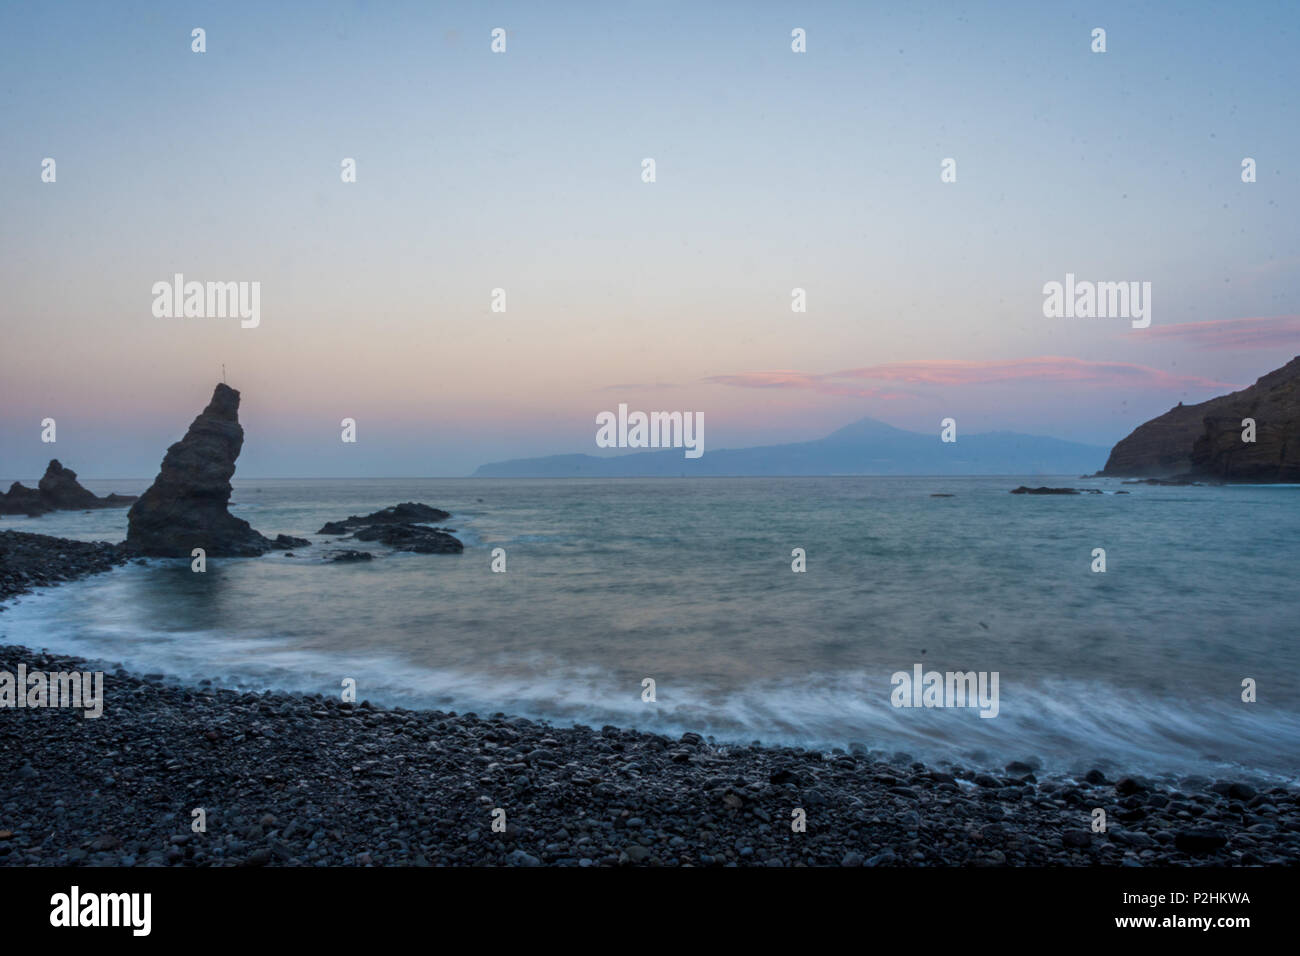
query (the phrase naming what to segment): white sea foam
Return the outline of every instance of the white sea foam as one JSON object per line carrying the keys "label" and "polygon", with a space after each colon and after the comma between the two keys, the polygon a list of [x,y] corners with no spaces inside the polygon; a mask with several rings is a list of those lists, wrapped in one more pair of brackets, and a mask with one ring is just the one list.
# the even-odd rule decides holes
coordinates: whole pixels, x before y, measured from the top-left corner
{"label": "white sea foam", "polygon": [[[1284,678],[1297,672],[1292,575],[1300,529],[1293,492],[1134,487],[1132,496],[1030,502],[1009,495],[1015,478],[637,482],[260,482],[258,530],[311,536],[324,522],[415,499],[448,509],[474,502],[447,522],[469,546],[462,556],[405,555],[360,566],[322,563],[329,537],[286,558],[210,560],[206,575],[192,574],[187,561],[150,560],[27,597],[0,615],[0,640],[243,688],[338,694],[343,677],[357,678],[360,697],[382,703],[625,726],[673,734],[692,729],[728,742],[864,748],[977,767],[1036,757],[1050,770],[1226,775],[1244,773],[1292,781],[1300,764],[1300,700]],[[972,709],[891,708],[889,674],[918,660],[937,670],[997,670],[1002,676],[998,717],[982,721]],[[54,518],[86,535],[121,518],[94,514]],[[929,501],[930,491],[956,491],[962,522]],[[1096,542],[1106,545],[1111,571],[1089,574],[1088,554]],[[793,576],[786,557],[793,545],[808,548],[808,573]],[[488,549],[503,544],[510,554],[507,574],[490,573]],[[1237,686],[1244,675],[1260,683],[1261,704],[1242,703]],[[640,680],[656,678],[657,702],[641,702]]]}

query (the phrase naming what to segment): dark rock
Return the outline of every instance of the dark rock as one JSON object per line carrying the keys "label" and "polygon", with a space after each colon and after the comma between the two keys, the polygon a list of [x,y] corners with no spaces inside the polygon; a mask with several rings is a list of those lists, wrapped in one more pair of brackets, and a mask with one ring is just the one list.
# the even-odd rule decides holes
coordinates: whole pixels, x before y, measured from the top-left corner
{"label": "dark rock", "polygon": [[19,514],[35,517],[53,510],[51,506],[44,501],[39,490],[27,488],[18,482],[14,482],[7,494],[0,494],[0,514],[14,515]]}
{"label": "dark rock", "polygon": [[322,534],[341,534],[348,530],[370,526],[386,524],[413,524],[443,521],[450,517],[450,513],[421,503],[407,502],[386,508],[365,516],[351,516],[343,521],[329,522],[317,533]]}
{"label": "dark rock", "polygon": [[270,849],[264,847],[257,849],[250,853],[246,860],[244,865],[249,866],[264,866],[271,862],[272,854]]}
{"label": "dark rock", "polygon": [[26,592],[35,587],[50,586],[87,575],[106,571],[127,561],[130,554],[121,546],[102,542],[83,542],[24,532],[0,530],[0,601]]}
{"label": "dark rock", "polygon": [[0,495],[0,514],[25,514],[33,517],[55,510],[85,510],[127,506],[138,499],[134,496],[113,494],[101,498],[79,484],[75,472],[62,466],[58,459],[52,459],[36,489],[29,489],[17,482],[12,484],[8,493]]}
{"label": "dark rock", "polygon": [[418,524],[378,524],[368,528],[362,528],[353,535],[357,541],[377,541],[399,551],[413,551],[417,554],[459,554],[466,549],[459,539],[433,528],[426,528]]}
{"label": "dark rock", "polygon": [[1226,845],[1227,839],[1224,835],[1214,830],[1200,828],[1181,831],[1175,835],[1174,844],[1176,849],[1189,854],[1213,852],[1222,848]]}
{"label": "dark rock", "polygon": [[58,459],[50,461],[44,476],[40,479],[38,487],[40,495],[54,510],[78,510],[97,507],[99,500],[94,494],[83,487],[77,482],[75,472],[62,466]]}
{"label": "dark rock", "polygon": [[309,547],[312,543],[308,540],[294,537],[283,534],[278,534],[271,544],[271,548],[275,550],[288,550],[296,548]]}
{"label": "dark rock", "polygon": [[1045,495],[1076,495],[1082,492],[1072,488],[1051,488],[1043,486],[1036,488],[1031,488],[1023,485],[1014,489],[1009,493],[1014,494]]}
{"label": "dark rock", "polygon": [[1133,831],[1113,829],[1107,832],[1111,840],[1122,845],[1141,849],[1152,846],[1155,842],[1151,837],[1144,833]]}
{"label": "dark rock", "polygon": [[357,540],[368,541],[376,541],[391,546],[396,550],[426,554],[460,554],[464,549],[462,542],[450,535],[438,530],[418,525],[408,524],[381,524],[360,529],[353,535]]}
{"label": "dark rock", "polygon": [[[1185,480],[1201,477],[1224,481],[1293,483],[1300,481],[1300,355],[1282,367],[1264,375],[1251,387],[1194,405],[1180,405],[1143,424],[1115,445],[1101,474],[1111,476],[1181,478]],[[1242,420],[1249,417],[1256,421],[1256,441],[1242,442]]]}
{"label": "dark rock", "polygon": [[152,556],[189,557],[193,548],[203,548],[208,556],[255,556],[270,550],[272,543],[243,520],[229,514],[230,482],[243,441],[243,430],[238,421],[239,392],[219,383],[208,405],[192,423],[184,438],[168,449],[155,482],[129,511],[127,547],[138,553]]}
{"label": "dark rock", "polygon": [[634,863],[644,862],[651,854],[651,850],[646,847],[636,844],[632,844],[627,847],[625,851],[630,861]]}
{"label": "dark rock", "polygon": [[446,520],[450,513],[420,503],[406,502],[363,516],[352,516],[342,521],[327,522],[320,530],[320,534],[342,535],[351,530],[357,540],[380,542],[401,551],[429,554],[456,554],[464,552],[464,545],[445,530],[426,527],[427,522]]}
{"label": "dark rock", "polygon": [[349,549],[335,552],[331,555],[329,560],[336,563],[343,562],[368,561],[373,559],[373,555],[369,552]]}
{"label": "dark rock", "polygon": [[1257,791],[1249,785],[1244,783],[1237,782],[1231,784],[1227,791],[1227,795],[1231,798],[1237,800],[1249,801],[1256,797]]}
{"label": "dark rock", "polygon": [[1126,796],[1141,792],[1147,789],[1140,781],[1130,777],[1123,777],[1115,785],[1116,792],[1121,796]]}

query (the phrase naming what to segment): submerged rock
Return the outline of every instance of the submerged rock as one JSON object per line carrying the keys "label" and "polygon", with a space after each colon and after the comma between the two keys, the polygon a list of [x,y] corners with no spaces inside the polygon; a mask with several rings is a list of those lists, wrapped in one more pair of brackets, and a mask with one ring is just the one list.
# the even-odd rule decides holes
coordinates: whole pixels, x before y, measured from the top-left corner
{"label": "submerged rock", "polygon": [[463,543],[451,535],[439,530],[410,524],[399,525],[378,525],[360,529],[353,536],[356,540],[367,541],[377,541],[401,551],[429,554],[438,554],[463,553]]}
{"label": "submerged rock", "polygon": [[1011,494],[1045,495],[1077,495],[1082,493],[1081,491],[1073,488],[1057,488],[1045,487],[1032,488],[1022,485],[1010,491]]}
{"label": "submerged rock", "polygon": [[336,552],[332,554],[329,560],[336,563],[343,562],[368,561],[373,559],[373,555],[369,552],[348,549]]}
{"label": "submerged rock", "polygon": [[[1201,482],[1185,477],[1177,478],[1150,478],[1126,480],[1122,484],[1143,484],[1157,486],[1199,486]],[[1121,494],[1128,493],[1121,491],[1117,494]]]}
{"label": "submerged rock", "polygon": [[450,517],[450,513],[421,503],[407,502],[383,509],[366,516],[351,516],[345,520],[326,523],[317,533],[341,535],[352,529],[381,524],[399,524],[426,523],[445,520]]}
{"label": "submerged rock", "polygon": [[449,529],[436,529],[425,526],[430,522],[446,520],[451,513],[421,503],[407,502],[383,509],[366,516],[353,516],[341,521],[328,522],[316,533],[342,536],[353,530],[351,537],[361,541],[376,541],[400,551],[428,554],[458,554],[464,551],[463,543],[448,533]]}
{"label": "submerged rock", "polygon": [[208,556],[257,556],[273,548],[272,542],[228,511],[232,477],[243,440],[243,430],[238,421],[239,391],[218,383],[208,406],[192,423],[184,438],[168,448],[155,482],[131,508],[126,546],[136,553],[152,556],[189,557],[193,548],[203,548]]}

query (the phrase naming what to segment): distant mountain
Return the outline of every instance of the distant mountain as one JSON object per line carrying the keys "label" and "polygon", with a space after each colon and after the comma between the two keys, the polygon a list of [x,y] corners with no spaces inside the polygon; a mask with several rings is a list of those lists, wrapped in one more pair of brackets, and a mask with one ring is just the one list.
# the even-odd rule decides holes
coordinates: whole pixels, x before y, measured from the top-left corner
{"label": "distant mountain", "polygon": [[[1196,477],[1245,482],[1300,482],[1300,355],[1284,366],[1265,375],[1249,388],[1194,405],[1178,406],[1138,427],[1112,449],[1102,475],[1132,477]],[[1243,419],[1255,420],[1255,442],[1243,441]]]}
{"label": "distant mountain", "polygon": [[572,454],[489,463],[477,468],[474,477],[602,477],[879,475],[1082,474],[1094,471],[1105,455],[1105,448],[1062,440],[1007,432],[958,434],[956,443],[941,442],[938,429],[931,435],[906,431],[866,417],[815,441],[749,448],[708,450],[698,459],[685,459],[681,448],[634,452],[608,457]]}

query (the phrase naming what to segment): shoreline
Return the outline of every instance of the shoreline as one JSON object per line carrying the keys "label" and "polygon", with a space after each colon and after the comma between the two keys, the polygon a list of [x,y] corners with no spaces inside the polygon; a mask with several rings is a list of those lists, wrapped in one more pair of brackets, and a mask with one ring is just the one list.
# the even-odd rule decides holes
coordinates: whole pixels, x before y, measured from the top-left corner
{"label": "shoreline", "polygon": [[30,593],[37,587],[50,587],[106,571],[126,563],[134,557],[124,544],[99,541],[85,542],[3,527],[0,531],[0,614],[12,598]]}
{"label": "shoreline", "polygon": [[[1011,764],[1001,774],[890,763],[864,754],[774,746],[721,746],[689,731],[679,738],[620,728],[562,727],[518,717],[381,707],[290,691],[244,692],[138,674],[74,656],[0,644],[0,672],[105,671],[103,716],[92,720],[69,708],[0,709],[0,778],[11,782],[0,802],[0,865],[369,865],[1009,866],[1293,865],[1300,862],[1300,789],[1277,786],[1259,791],[1243,781],[1182,781],[1177,788],[1136,777],[1037,777],[1029,766]],[[121,545],[1,531],[0,599],[114,568],[132,557]],[[1107,832],[1090,832],[1095,807],[1107,812]],[[202,806],[208,830],[191,832],[191,814]],[[493,831],[493,810],[505,810],[505,832]],[[804,833],[790,827],[796,808],[807,817]]]}
{"label": "shoreline", "polygon": [[[1179,791],[1130,777],[1110,781],[1095,770],[1079,780],[1038,780],[1032,772],[999,775],[892,765],[859,755],[765,746],[715,747],[695,733],[678,738],[612,727],[557,727],[523,718],[351,704],[314,694],[199,688],[119,669],[105,673],[103,715],[93,720],[70,708],[0,710],[0,777],[12,783],[0,806],[0,865],[370,865],[1011,866],[1293,865],[1300,861],[1300,791],[1221,781]],[[0,671],[92,671],[103,667],[83,659],[0,645]],[[1090,833],[1092,808],[1107,810],[1107,832]],[[206,833],[191,832],[196,807],[206,814]],[[806,814],[806,833],[790,828],[796,807]],[[497,808],[505,810],[505,832],[492,830]]]}

